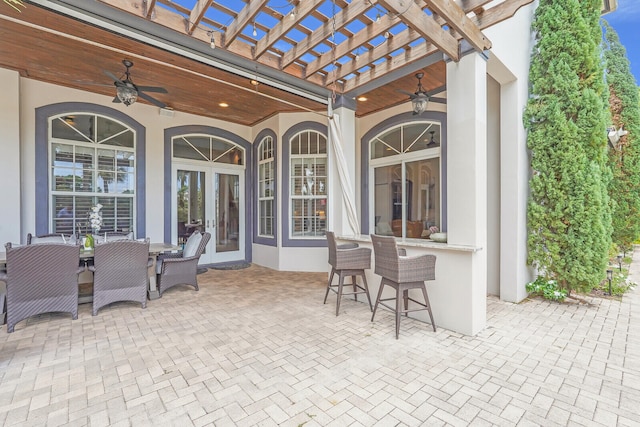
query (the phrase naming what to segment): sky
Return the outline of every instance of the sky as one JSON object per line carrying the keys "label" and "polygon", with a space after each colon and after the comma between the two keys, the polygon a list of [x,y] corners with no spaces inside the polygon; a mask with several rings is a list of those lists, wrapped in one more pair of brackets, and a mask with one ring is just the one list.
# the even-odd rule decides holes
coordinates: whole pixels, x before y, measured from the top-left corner
{"label": "sky", "polygon": [[615,29],[627,51],[627,56],[631,63],[631,70],[635,77],[637,85],[640,85],[640,0],[618,0],[618,8],[615,12],[605,15],[604,19]]}

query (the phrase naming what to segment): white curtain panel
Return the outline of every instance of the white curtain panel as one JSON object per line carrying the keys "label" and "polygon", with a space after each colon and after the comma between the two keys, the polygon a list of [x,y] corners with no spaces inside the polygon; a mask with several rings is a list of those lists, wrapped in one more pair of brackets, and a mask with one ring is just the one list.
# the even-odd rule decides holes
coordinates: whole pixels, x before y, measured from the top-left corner
{"label": "white curtain panel", "polygon": [[349,177],[347,164],[342,147],[344,142],[340,126],[339,115],[334,113],[329,116],[329,139],[334,155],[339,177],[343,200],[346,207],[348,223],[354,236],[360,234],[360,229],[354,197],[353,187]]}

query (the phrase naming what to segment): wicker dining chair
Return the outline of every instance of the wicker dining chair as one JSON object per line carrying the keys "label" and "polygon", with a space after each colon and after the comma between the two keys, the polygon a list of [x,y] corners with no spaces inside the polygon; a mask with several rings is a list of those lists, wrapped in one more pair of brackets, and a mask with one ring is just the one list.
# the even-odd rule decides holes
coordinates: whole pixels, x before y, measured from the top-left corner
{"label": "wicker dining chair", "polygon": [[6,251],[7,271],[0,273],[0,280],[5,281],[7,290],[6,300],[7,310],[7,332],[12,333],[16,324],[21,321],[35,315],[52,312],[69,312],[74,320],[78,318],[78,276],[84,269],[79,267],[79,247],[67,244],[50,243],[34,244],[17,247],[12,247],[11,243],[6,243]]}
{"label": "wicker dining chair", "polygon": [[197,279],[197,275],[198,261],[211,237],[209,232],[201,233],[196,229],[186,241],[183,251],[178,253],[168,253],[159,255],[157,263],[157,279],[158,289],[160,296],[169,288],[179,285],[189,285],[194,287],[197,292],[199,289]]}
{"label": "wicker dining chair", "polygon": [[[373,323],[378,305],[381,304],[395,313],[395,322],[396,340],[399,335],[401,313],[407,316],[409,312],[428,310],[434,332],[436,328],[425,284],[426,280],[435,280],[435,271],[436,255],[406,256],[405,249],[398,249],[394,237],[371,235],[374,252],[375,264],[375,273],[382,277],[371,320]],[[425,302],[415,300],[408,295],[410,289],[421,289]],[[385,284],[395,289],[395,297],[382,299],[381,298]],[[418,308],[408,308],[409,301],[416,304]],[[395,306],[385,304],[385,301],[395,300]]]}
{"label": "wicker dining chair", "polygon": [[26,241],[27,245],[33,244],[52,243],[72,244],[75,245],[79,243],[74,235],[65,234],[61,233],[48,234],[40,235],[36,236],[28,232]]}
{"label": "wicker dining chair", "polygon": [[[372,307],[366,278],[365,269],[370,269],[371,263],[371,249],[359,247],[357,243],[353,243],[342,245],[338,245],[333,232],[327,230],[326,234],[328,245],[329,259],[329,263],[332,267],[327,287],[323,304],[326,304],[329,291],[337,293],[336,315],[338,317],[341,299],[343,295],[353,295],[356,301],[359,294],[365,294],[371,310]],[[346,284],[354,286],[352,292],[343,292],[344,278],[351,276],[351,284]],[[336,272],[338,276],[338,284],[332,284]],[[357,276],[362,277],[363,285],[357,284]]]}
{"label": "wicker dining chair", "polygon": [[92,314],[96,316],[99,309],[114,302],[125,301],[139,302],[144,310],[146,307],[148,283],[148,268],[152,266],[153,260],[149,258],[149,238],[144,241],[126,240],[119,240],[96,244],[94,250],[94,263],[88,268],[94,273],[93,290],[93,301]]}

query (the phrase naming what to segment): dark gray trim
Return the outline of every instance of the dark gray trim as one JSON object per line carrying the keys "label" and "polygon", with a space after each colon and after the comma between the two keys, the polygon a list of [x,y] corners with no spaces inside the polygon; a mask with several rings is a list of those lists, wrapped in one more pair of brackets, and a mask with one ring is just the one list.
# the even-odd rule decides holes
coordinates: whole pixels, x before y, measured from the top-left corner
{"label": "dark gray trim", "polygon": [[[290,184],[289,174],[290,172],[290,139],[298,133],[307,130],[312,130],[322,133],[326,138],[328,135],[328,126],[317,122],[307,121],[292,125],[284,134],[282,138],[282,157],[283,161],[282,168],[282,184],[283,192],[282,203],[282,247],[326,247],[327,243],[326,239],[289,239],[289,206]],[[327,205],[331,202],[328,196]]]}
{"label": "dark gray trim", "polygon": [[356,111],[357,105],[355,98],[342,95],[336,95],[335,103],[334,101],[332,107],[334,110],[338,108],[346,108],[353,111]]}
{"label": "dark gray trim", "polygon": [[253,207],[254,216],[253,229],[253,243],[277,247],[278,227],[278,191],[277,191],[279,182],[277,173],[278,167],[277,158],[278,160],[278,152],[277,147],[278,141],[276,133],[270,129],[264,129],[258,133],[254,140],[253,145],[253,162],[252,167],[254,176],[256,180],[259,178],[258,173],[258,165],[259,157],[258,152],[260,143],[265,137],[269,136],[273,139],[274,171],[273,205],[274,225],[274,233],[273,237],[263,237],[258,235],[259,226],[258,223],[259,217],[258,194],[258,190],[257,181],[250,184],[254,186]]}
{"label": "dark gray trim", "polygon": [[[481,56],[485,61],[489,59],[490,54],[490,50],[485,50],[481,52],[476,50],[466,39],[462,39],[458,48],[459,52],[459,60],[455,62],[457,62],[462,58],[472,53],[476,52],[481,55]],[[443,58],[446,63],[452,62],[452,59],[447,55],[443,53]]]}
{"label": "dark gray trim", "polygon": [[104,115],[124,123],[136,132],[136,186],[135,190],[136,216],[136,223],[135,230],[137,237],[146,237],[146,161],[145,157],[146,137],[146,128],[141,124],[129,116],[113,108],[95,104],[78,102],[64,102],[44,106],[35,109],[35,169],[36,181],[35,196],[36,218],[35,231],[37,235],[49,233],[49,199],[48,195],[50,186],[49,179],[48,150],[48,117],[64,114],[75,113],[84,113]]}
{"label": "dark gray trim", "polygon": [[413,112],[402,113],[387,119],[375,126],[365,133],[361,139],[361,209],[362,213],[361,224],[361,233],[367,235],[371,233],[369,222],[369,172],[370,142],[373,137],[391,127],[412,122],[427,120],[440,122],[441,126],[441,158],[442,202],[442,222],[441,227],[443,231],[447,231],[447,181],[446,177],[447,167],[447,113],[428,111],[419,116],[413,115]]}
{"label": "dark gray trim", "polygon": [[253,152],[251,148],[251,143],[243,138],[233,133],[223,129],[215,127],[199,125],[184,125],[165,129],[164,136],[164,205],[163,209],[164,215],[164,238],[165,242],[171,242],[171,205],[172,197],[171,192],[172,138],[176,136],[187,134],[202,134],[222,138],[232,142],[242,147],[245,151],[245,224],[250,228],[245,231],[245,261],[251,262],[252,258],[252,230],[250,229],[253,223],[253,219],[252,210],[253,206],[251,202],[253,195],[253,174],[251,166],[253,161]]}

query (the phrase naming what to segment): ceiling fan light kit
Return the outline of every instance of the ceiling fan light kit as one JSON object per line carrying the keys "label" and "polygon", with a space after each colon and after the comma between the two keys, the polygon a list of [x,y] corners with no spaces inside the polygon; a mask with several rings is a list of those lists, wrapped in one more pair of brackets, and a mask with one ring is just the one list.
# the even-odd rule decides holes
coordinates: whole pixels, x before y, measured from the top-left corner
{"label": "ceiling fan light kit", "polygon": [[125,59],[122,62],[126,69],[123,75],[120,79],[110,72],[105,70],[104,73],[113,80],[113,83],[116,88],[116,96],[112,102],[122,102],[125,106],[129,106],[137,101],[138,97],[142,98],[161,108],[165,108],[166,104],[144,93],[145,92],[167,93],[165,88],[153,86],[136,86],[133,82],[130,75],[130,69],[133,65],[132,61]]}
{"label": "ceiling fan light kit", "polygon": [[413,95],[410,95],[410,99],[412,103],[413,114],[418,115],[422,114],[426,109],[428,104],[429,98],[421,83],[421,79],[424,77],[424,73],[418,73],[414,76],[418,79],[418,87],[416,91]]}

